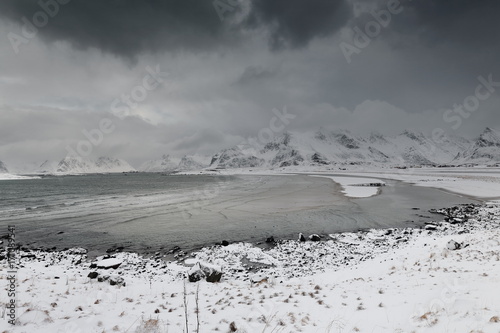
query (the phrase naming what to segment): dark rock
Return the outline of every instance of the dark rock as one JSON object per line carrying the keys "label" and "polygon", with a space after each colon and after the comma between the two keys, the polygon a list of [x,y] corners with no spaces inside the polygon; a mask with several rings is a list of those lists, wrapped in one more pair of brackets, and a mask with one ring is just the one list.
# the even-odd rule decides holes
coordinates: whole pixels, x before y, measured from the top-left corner
{"label": "dark rock", "polygon": [[57,235],[64,234],[64,231],[61,231],[57,233]]}
{"label": "dark rock", "polygon": [[87,277],[89,277],[91,279],[96,279],[98,277],[99,273],[97,272],[90,272]]}
{"label": "dark rock", "polygon": [[203,271],[199,266],[197,269],[193,269],[189,271],[188,276],[189,282],[193,282],[191,283],[197,282],[205,278],[205,275]]}
{"label": "dark rock", "polygon": [[92,263],[90,266],[91,269],[96,268],[97,268],[97,264],[96,263]]}
{"label": "dark rock", "polygon": [[224,239],[221,243],[222,246],[228,246],[229,244],[229,242],[225,240]]}
{"label": "dark rock", "polygon": [[178,246],[176,246],[172,248],[169,252],[171,254],[175,253],[181,250],[182,249]]}
{"label": "dark rock", "polygon": [[301,242],[305,242],[306,240],[305,236],[301,233],[299,233],[299,239],[297,239]]}
{"label": "dark rock", "polygon": [[107,276],[98,276],[97,280],[99,281],[97,282],[103,282],[108,280],[109,279],[109,275],[105,275]]}
{"label": "dark rock", "polygon": [[223,274],[221,270],[218,267],[204,263],[196,263],[191,269],[188,274],[188,278],[190,282],[195,282],[199,281],[204,278],[205,278],[207,282],[215,283],[216,282],[220,282]]}
{"label": "dark rock", "polygon": [[309,239],[312,241],[320,241],[321,239],[321,237],[320,236],[316,234],[313,234],[309,236]]}
{"label": "dark rock", "polygon": [[113,286],[113,285],[124,286],[125,286],[125,283],[123,278],[121,277],[110,277],[108,281],[109,281],[109,284]]}
{"label": "dark rock", "polygon": [[461,249],[465,247],[463,243],[459,243],[453,240],[450,240],[447,244],[447,249],[452,250],[457,250]]}
{"label": "dark rock", "polygon": [[272,237],[268,237],[266,240],[266,243],[275,243],[275,240],[273,236],[270,236]]}

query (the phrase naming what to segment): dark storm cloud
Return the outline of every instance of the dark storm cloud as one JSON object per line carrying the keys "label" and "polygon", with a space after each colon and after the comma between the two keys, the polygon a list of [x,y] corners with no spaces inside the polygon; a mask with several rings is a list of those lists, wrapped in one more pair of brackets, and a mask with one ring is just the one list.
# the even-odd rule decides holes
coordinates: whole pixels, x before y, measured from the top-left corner
{"label": "dark storm cloud", "polygon": [[[130,0],[94,1],[73,0],[67,4],[59,5],[59,10],[39,32],[42,38],[50,41],[59,40],[69,41],[73,46],[83,49],[91,47],[115,54],[131,58],[144,51],[151,52],[182,49],[196,51],[213,49],[221,45],[229,45],[238,41],[242,30],[252,29],[258,30],[262,28],[270,30],[270,46],[274,49],[289,47],[303,47],[316,36],[326,36],[343,26],[350,17],[350,8],[345,0],[294,0],[255,0],[250,2],[250,11],[246,20],[241,24],[233,24],[226,17],[240,13],[244,5],[220,0],[228,6],[222,18],[211,0],[172,0],[164,1],[156,0],[134,1]],[[0,5],[0,15],[16,22],[22,23],[22,16],[32,21],[33,15],[43,9],[37,1],[29,0],[1,0]],[[51,3],[50,9],[57,0],[43,0],[42,3]]]}
{"label": "dark storm cloud", "polygon": [[313,38],[327,36],[344,26],[351,16],[351,7],[346,0],[310,0],[306,1],[302,0],[254,0],[252,3],[252,10],[246,22],[247,26],[252,28],[256,28],[261,25],[269,26],[271,33],[270,45],[272,49],[277,49],[303,47],[307,45]]}
{"label": "dark storm cloud", "polygon": [[406,1],[402,3],[408,8],[406,17],[397,18],[394,28],[399,30],[404,33],[416,33],[424,41],[434,44],[442,42],[452,42],[464,45],[487,47],[497,47],[500,35],[499,22],[498,17],[500,10],[500,2],[495,0],[460,0],[450,1],[428,0],[426,1]]}
{"label": "dark storm cloud", "polygon": [[[167,49],[208,49],[215,44],[219,44],[223,41],[224,29],[211,1],[189,0],[176,0],[162,1],[158,0],[134,1],[112,0],[108,1],[88,0],[74,0],[64,5],[60,5],[59,11],[39,32],[42,37],[48,40],[63,40],[71,42],[75,47],[84,49],[92,47],[108,52],[128,57],[132,57],[143,51],[155,51]],[[20,23],[23,16],[31,21],[34,14],[42,9],[37,1],[23,0],[2,0],[0,4],[0,15]],[[42,3],[54,2],[46,0]]]}

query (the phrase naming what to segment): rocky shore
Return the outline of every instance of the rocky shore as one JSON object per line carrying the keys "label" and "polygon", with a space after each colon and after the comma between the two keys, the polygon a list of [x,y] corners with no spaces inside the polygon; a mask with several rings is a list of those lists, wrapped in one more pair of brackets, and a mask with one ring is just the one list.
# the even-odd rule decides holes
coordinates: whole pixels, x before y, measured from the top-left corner
{"label": "rocky shore", "polygon": [[[493,290],[498,290],[500,253],[500,202],[482,205],[464,205],[438,210],[444,219],[416,228],[369,229],[357,232],[326,235],[303,235],[302,240],[276,240],[271,236],[267,241],[275,246],[265,248],[246,243],[225,243],[180,256],[178,260],[168,260],[160,253],[147,257],[117,249],[97,258],[89,257],[86,249],[75,248],[62,251],[18,249],[18,257],[16,326],[10,325],[7,320],[0,321],[0,331],[9,333],[100,332],[195,332],[201,326],[200,332],[220,331],[225,332],[324,332],[343,331],[366,332],[437,332],[454,331],[496,333],[500,328],[500,302]],[[7,279],[6,257],[3,252],[0,280]],[[3,308],[9,301],[6,291],[0,294],[0,304]]]}
{"label": "rocky shore", "polygon": [[[298,240],[275,240],[271,237],[265,241],[275,245],[265,249],[249,243],[233,243],[223,242],[219,245],[204,248],[199,251],[187,254],[176,248],[171,251],[179,259],[172,261],[165,260],[164,255],[158,253],[149,257],[116,249],[103,256],[92,259],[88,258],[86,249],[76,248],[59,251],[21,248],[18,254],[20,268],[29,267],[33,262],[42,263],[47,267],[54,265],[62,265],[68,270],[101,282],[126,286],[126,280],[132,276],[138,276],[152,280],[172,281],[186,277],[193,265],[200,263],[218,267],[222,273],[222,280],[235,280],[250,281],[258,276],[268,279],[284,280],[296,277],[302,277],[327,271],[351,266],[408,245],[412,240],[421,235],[437,236],[466,234],[476,230],[485,230],[499,227],[499,207],[494,204],[466,204],[432,211],[443,215],[443,221],[428,222],[424,227],[411,228],[372,229],[355,232],[324,235],[299,236]],[[4,251],[0,256],[3,262],[7,259]]]}

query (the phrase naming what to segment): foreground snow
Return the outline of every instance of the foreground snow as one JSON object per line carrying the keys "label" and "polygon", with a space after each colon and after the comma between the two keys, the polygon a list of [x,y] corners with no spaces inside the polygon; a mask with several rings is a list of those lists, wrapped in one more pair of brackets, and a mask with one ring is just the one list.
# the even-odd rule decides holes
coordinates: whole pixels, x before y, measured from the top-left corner
{"label": "foreground snow", "polygon": [[[206,261],[221,266],[225,273],[221,283],[184,283],[182,276],[189,268],[179,263],[165,262],[158,258],[147,259],[132,253],[116,253],[113,259],[86,259],[85,250],[75,249],[62,252],[33,251],[25,254],[19,274],[18,298],[19,310],[18,326],[12,327],[5,321],[0,321],[0,332],[184,332],[186,323],[185,310],[190,332],[196,332],[197,319],[200,323],[200,332],[273,332],[500,332],[500,300],[497,293],[500,282],[500,203],[493,203],[483,207],[467,206],[447,219],[454,224],[443,222],[420,229],[389,229],[325,236],[322,242],[285,241],[268,250],[242,243],[203,249],[189,262]],[[103,283],[86,277],[91,272],[97,272],[100,277],[110,275]],[[451,239],[464,245],[460,250],[450,250],[446,246]],[[90,268],[91,263],[104,267],[120,265],[116,269]],[[0,294],[0,301],[4,304],[9,300],[5,291]],[[119,281],[120,276],[126,284],[109,285],[108,280]],[[3,264],[1,279],[6,283],[6,269]]]}

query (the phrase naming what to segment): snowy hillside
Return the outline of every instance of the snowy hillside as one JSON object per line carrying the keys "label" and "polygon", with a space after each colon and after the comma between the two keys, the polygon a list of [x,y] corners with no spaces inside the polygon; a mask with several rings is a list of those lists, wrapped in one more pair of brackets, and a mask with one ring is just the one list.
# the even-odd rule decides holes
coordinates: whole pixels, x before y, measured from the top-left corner
{"label": "snowy hillside", "polygon": [[136,171],[128,163],[122,160],[113,158],[105,157],[101,157],[96,161],[79,157],[73,156],[68,156],[59,162],[55,171],[56,173],[73,174],[96,173],[116,173],[123,172]]}
{"label": "snowy hillside", "polygon": [[486,128],[484,132],[477,138],[472,146],[468,149],[458,154],[454,162],[463,163],[476,163],[480,164],[483,163],[500,162],[500,132],[496,130],[490,128]]}
{"label": "snowy hillside", "polygon": [[150,160],[144,163],[139,167],[139,171],[150,172],[167,172],[176,170],[180,161],[179,159],[173,159],[170,155],[164,154],[160,159]]}
{"label": "snowy hillside", "polygon": [[417,166],[424,165],[434,165],[448,163],[454,159],[458,153],[472,144],[466,139],[457,137],[444,140],[438,143],[421,133],[407,130],[394,137],[388,137],[375,133],[366,138],[354,135],[348,131],[331,131],[320,129],[320,131],[305,133],[286,132],[260,147],[252,147],[241,145],[221,151],[212,158],[211,167],[226,168],[259,167],[282,167],[302,165],[355,164],[394,165]]}
{"label": "snowy hillside", "polygon": [[200,156],[183,156],[181,159],[172,157],[170,155],[164,154],[160,159],[150,160],[142,164],[139,168],[140,171],[149,172],[162,172],[185,171],[189,171],[202,169],[208,166],[208,161],[206,157]]}
{"label": "snowy hillside", "polygon": [[3,162],[1,160],[0,163],[0,173],[7,173],[9,172],[7,168]]}

